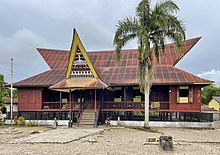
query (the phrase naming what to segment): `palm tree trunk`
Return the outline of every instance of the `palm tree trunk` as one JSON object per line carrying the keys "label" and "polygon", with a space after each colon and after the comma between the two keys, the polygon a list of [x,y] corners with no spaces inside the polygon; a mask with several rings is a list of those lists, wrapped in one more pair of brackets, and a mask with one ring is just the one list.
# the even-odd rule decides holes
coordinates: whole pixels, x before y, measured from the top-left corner
{"label": "palm tree trunk", "polygon": [[145,81],[146,79],[145,84],[144,92],[145,96],[145,101],[144,99],[145,103],[145,114],[144,127],[149,127],[149,99],[150,93],[149,95],[150,89],[149,81],[150,82],[149,80],[148,67],[146,64],[145,77]]}

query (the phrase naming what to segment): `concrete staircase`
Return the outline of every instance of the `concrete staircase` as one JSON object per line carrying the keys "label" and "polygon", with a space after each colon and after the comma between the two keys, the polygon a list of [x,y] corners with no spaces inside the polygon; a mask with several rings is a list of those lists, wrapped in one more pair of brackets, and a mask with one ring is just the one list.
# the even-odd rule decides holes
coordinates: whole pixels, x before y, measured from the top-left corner
{"label": "concrete staircase", "polygon": [[93,127],[94,125],[95,117],[94,113],[94,109],[84,109],[83,113],[82,114],[81,119],[79,123],[79,127],[85,127],[83,126],[88,127]]}

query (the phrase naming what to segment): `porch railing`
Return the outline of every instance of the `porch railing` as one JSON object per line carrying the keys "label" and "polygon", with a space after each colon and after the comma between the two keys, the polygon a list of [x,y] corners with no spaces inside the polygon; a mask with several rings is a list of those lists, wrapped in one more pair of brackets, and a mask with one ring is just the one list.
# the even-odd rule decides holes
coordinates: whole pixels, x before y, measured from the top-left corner
{"label": "porch railing", "polygon": [[[133,110],[144,109],[144,101],[139,102],[127,101],[118,102],[110,101],[103,101],[103,103],[101,107],[100,104],[97,104],[97,110],[98,112],[98,108],[102,107],[102,109],[111,110],[109,109],[117,110],[119,109],[124,110],[122,109],[126,110],[133,109]],[[42,107],[43,110],[69,110],[69,103],[67,102],[68,103],[62,102],[61,104],[58,100],[58,102],[43,102]],[[149,107],[151,111],[162,110],[169,110],[170,108],[170,102],[168,101],[150,101]],[[81,108],[80,103],[75,103],[75,101],[72,105],[71,109],[80,111],[82,107]],[[94,108],[93,106],[91,107],[90,105],[90,108]],[[83,103],[86,104],[86,103],[87,102]],[[84,106],[83,108],[85,108]]]}
{"label": "porch railing", "polygon": [[[125,102],[121,101],[123,102],[106,101],[104,101],[103,104],[103,109],[144,109],[144,101],[140,102],[127,101]],[[150,102],[149,106],[150,110],[168,110],[170,109],[170,105],[169,101],[150,101]]]}
{"label": "porch railing", "polygon": [[98,103],[97,101],[98,105],[97,103],[97,108],[94,115],[95,115],[94,126],[95,127],[97,127],[98,121],[100,110],[100,99]]}
{"label": "porch railing", "polygon": [[[58,101],[55,101],[51,102],[42,102],[42,109],[45,110],[59,109],[60,111],[60,109],[65,110],[69,110],[70,106],[69,108],[69,102],[62,102]],[[75,109],[80,110],[80,103],[76,102],[73,103],[72,101],[71,105],[72,105],[71,109]]]}
{"label": "porch railing", "polygon": [[82,103],[80,107],[79,114],[78,112],[77,119],[77,127],[79,124],[84,110],[84,103]]}

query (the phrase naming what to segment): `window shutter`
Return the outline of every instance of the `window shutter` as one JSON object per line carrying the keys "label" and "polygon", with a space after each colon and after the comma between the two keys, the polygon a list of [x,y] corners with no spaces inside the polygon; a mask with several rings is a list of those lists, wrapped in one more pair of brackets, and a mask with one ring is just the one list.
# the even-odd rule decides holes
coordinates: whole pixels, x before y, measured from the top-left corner
{"label": "window shutter", "polygon": [[193,86],[190,86],[189,91],[189,103],[193,103]]}
{"label": "window shutter", "polygon": [[177,103],[179,103],[179,87],[177,85]]}

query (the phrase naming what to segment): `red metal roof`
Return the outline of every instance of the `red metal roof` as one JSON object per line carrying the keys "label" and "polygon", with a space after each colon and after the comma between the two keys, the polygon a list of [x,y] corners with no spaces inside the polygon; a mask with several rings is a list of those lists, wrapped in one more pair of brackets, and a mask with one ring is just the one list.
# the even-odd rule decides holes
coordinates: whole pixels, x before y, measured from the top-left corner
{"label": "red metal roof", "polygon": [[[154,86],[155,85],[171,85],[201,83],[210,83],[211,81],[206,80],[186,72],[179,69],[175,67],[167,65],[160,65],[162,66],[157,66],[155,69],[155,77],[153,81]],[[104,83],[108,84],[109,85],[138,85],[138,71],[136,67],[132,66],[133,67],[109,67],[97,68],[99,74]],[[65,78],[65,74],[66,70],[64,69],[53,69],[34,76],[16,83],[13,85],[16,87],[48,87],[58,83],[64,80]]]}
{"label": "red metal roof", "polygon": [[53,69],[48,71],[47,71],[31,77],[23,80],[16,83],[14,83],[14,87],[48,87],[63,80],[65,78],[65,74],[66,70],[64,69]]}
{"label": "red metal roof", "polygon": [[[202,37],[197,37],[199,38],[196,38],[184,41],[181,49],[182,55],[178,54],[178,53],[175,47],[175,44],[167,44],[166,47],[166,55],[165,55],[161,53],[160,56],[160,65],[173,65],[177,64],[180,60],[201,38]],[[66,68],[68,64],[69,54],[70,52],[67,50],[59,50],[45,49],[37,48],[37,49],[40,53],[51,69],[60,68]],[[91,61],[94,65],[94,67],[104,67],[117,66],[115,62],[115,54],[114,50],[111,50],[107,51],[101,51],[87,52],[88,55]],[[129,50],[122,50],[121,53],[121,61],[120,66],[137,66],[137,63],[138,53],[137,49],[131,49]]]}
{"label": "red metal roof", "polygon": [[209,107],[206,105],[201,105],[201,111],[204,112],[218,112],[218,111],[214,109]]}
{"label": "red metal roof", "polygon": [[51,69],[59,68],[63,68],[67,67],[68,63],[69,55],[69,51],[65,50],[59,50],[47,49],[43,49],[37,48],[37,49],[41,55],[44,59]]}
{"label": "red metal roof", "polygon": [[[138,85],[139,78],[138,75],[138,54],[137,50],[133,49],[134,50],[121,50],[121,58],[120,65],[117,65],[115,59],[115,54],[113,50],[109,51],[105,51],[89,52],[87,53],[90,59],[100,78],[105,83],[111,85]],[[183,56],[178,56],[174,44],[170,44],[166,45],[167,55],[161,55],[160,60],[160,64],[157,64],[155,68],[155,78],[153,82],[154,85],[167,84],[165,85],[180,84],[190,84],[197,83],[204,84],[211,83],[211,81],[206,80],[181,70],[173,66],[197,43],[200,38],[196,38],[194,39],[186,40],[182,47]],[[65,74],[69,56],[69,51],[61,50],[38,49],[42,56],[51,68],[51,70],[45,72],[13,84],[17,87],[47,87],[55,84],[60,82],[65,79]]]}

